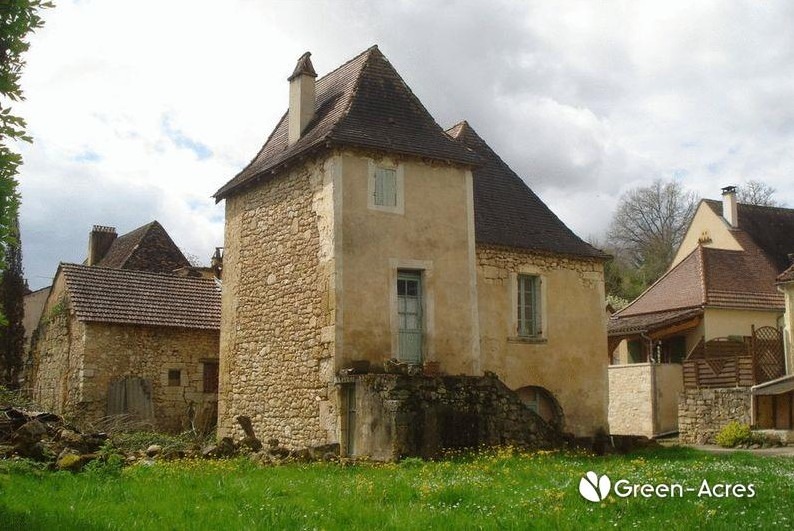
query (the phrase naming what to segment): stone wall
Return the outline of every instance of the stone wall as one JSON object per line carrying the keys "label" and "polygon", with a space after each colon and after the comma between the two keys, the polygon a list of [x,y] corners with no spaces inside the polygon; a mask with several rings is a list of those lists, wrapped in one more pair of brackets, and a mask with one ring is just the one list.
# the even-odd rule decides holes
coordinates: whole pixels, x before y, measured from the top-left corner
{"label": "stone wall", "polygon": [[[476,251],[482,368],[495,373],[512,389],[533,386],[543,387],[553,395],[563,409],[565,421],[564,429],[578,436],[591,436],[608,429],[608,397],[607,370],[608,362],[603,264],[597,260],[542,254],[519,250],[478,245]],[[538,275],[541,279],[542,335],[537,338],[516,338],[517,277],[520,273]]]}
{"label": "stone wall", "polygon": [[[435,457],[444,449],[473,448],[481,446],[512,445],[524,447],[546,448],[560,444],[560,435],[531,410],[495,376],[445,376],[431,377],[388,374],[371,374],[346,378],[341,385],[355,386],[355,405],[354,456],[367,456],[379,460],[393,460],[408,456]],[[350,416],[343,421],[344,430],[348,430]]]}
{"label": "stone wall", "polygon": [[698,444],[715,442],[715,436],[726,425],[733,420],[745,424],[751,424],[751,398],[749,388],[717,388],[715,389],[687,389],[681,394],[679,402],[679,438],[682,443],[693,443]]}
{"label": "stone wall", "polygon": [[609,380],[609,420],[610,434],[617,435],[639,435],[650,437],[654,436],[653,405],[651,391],[652,365],[647,363],[610,366],[608,370]]}
{"label": "stone wall", "polygon": [[304,447],[334,442],[337,436],[337,416],[335,412],[335,394],[328,389],[333,379],[333,347],[335,335],[335,313],[333,246],[333,174],[337,158],[332,157],[307,163],[226,199],[226,215],[221,328],[221,378],[219,394],[219,434],[238,436],[242,434],[234,418],[239,415],[249,416],[259,438],[276,438],[289,448]]}
{"label": "stone wall", "polygon": [[82,400],[82,387],[80,383],[80,375],[84,345],[85,325],[70,316],[69,303],[65,293],[65,282],[60,275],[53,286],[51,294],[46,303],[38,326],[32,335],[29,367],[26,367],[24,387],[28,389],[34,402],[43,409],[60,413],[74,410]]}
{"label": "stone wall", "polygon": [[609,367],[609,417],[610,435],[641,435],[649,438],[678,430],[678,398],[683,386],[682,368],[680,364],[661,364],[640,363],[636,364],[613,365]]}
{"label": "stone wall", "polygon": [[[177,432],[189,427],[191,419],[208,423],[215,414],[217,393],[203,393],[203,362],[218,361],[219,334],[217,330],[190,329],[90,322],[81,322],[75,316],[65,290],[64,276],[58,275],[33,338],[31,350],[31,367],[25,378],[33,400],[44,409],[63,415],[78,423],[95,423],[108,415],[108,391],[113,383],[127,377],[143,378],[150,383],[153,418],[145,420],[159,430]],[[169,385],[168,370],[180,370],[180,385]]]}
{"label": "stone wall", "polygon": [[[218,330],[209,330],[102,323],[85,323],[84,359],[80,368],[82,399],[76,412],[82,421],[92,421],[106,415],[108,410],[108,392],[113,383],[128,377],[142,378],[150,382],[155,428],[162,431],[179,432],[191,428],[191,421],[204,426],[216,412],[217,392],[204,392],[204,376],[205,362],[218,362],[219,334]],[[179,384],[169,383],[169,370],[179,371]]]}

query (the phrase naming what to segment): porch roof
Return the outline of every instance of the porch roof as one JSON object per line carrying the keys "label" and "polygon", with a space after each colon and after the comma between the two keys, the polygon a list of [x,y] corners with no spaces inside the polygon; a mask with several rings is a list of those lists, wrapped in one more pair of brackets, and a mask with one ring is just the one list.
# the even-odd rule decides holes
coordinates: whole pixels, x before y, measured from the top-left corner
{"label": "porch roof", "polygon": [[698,307],[651,313],[614,318],[610,319],[608,325],[608,336],[613,337],[628,336],[654,332],[680,324],[703,315],[703,309]]}
{"label": "porch roof", "polygon": [[750,388],[753,395],[776,395],[794,391],[794,374],[790,374],[785,376],[756,385]]}

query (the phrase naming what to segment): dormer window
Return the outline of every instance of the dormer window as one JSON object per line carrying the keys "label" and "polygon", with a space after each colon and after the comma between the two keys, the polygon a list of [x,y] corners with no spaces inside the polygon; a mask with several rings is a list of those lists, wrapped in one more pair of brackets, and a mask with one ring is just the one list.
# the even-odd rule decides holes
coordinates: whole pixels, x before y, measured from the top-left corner
{"label": "dormer window", "polygon": [[368,205],[369,209],[399,214],[404,214],[404,195],[403,190],[404,182],[402,165],[397,164],[369,162],[368,192]]}

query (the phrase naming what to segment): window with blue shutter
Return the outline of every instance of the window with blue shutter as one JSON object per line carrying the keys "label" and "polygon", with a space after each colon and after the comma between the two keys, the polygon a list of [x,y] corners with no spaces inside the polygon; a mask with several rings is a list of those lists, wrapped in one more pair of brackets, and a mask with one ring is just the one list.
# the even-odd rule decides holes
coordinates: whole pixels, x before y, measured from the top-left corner
{"label": "window with blue shutter", "polygon": [[541,321],[540,286],[540,277],[533,275],[518,275],[518,289],[517,306],[518,326],[517,335],[520,337],[538,337],[542,334]]}

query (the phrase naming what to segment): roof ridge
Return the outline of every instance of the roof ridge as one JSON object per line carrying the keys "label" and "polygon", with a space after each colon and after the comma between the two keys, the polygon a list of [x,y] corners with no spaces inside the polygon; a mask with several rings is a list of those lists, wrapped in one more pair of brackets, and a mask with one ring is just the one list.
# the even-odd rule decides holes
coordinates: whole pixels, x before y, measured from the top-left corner
{"label": "roof ridge", "polygon": [[355,100],[355,96],[360,86],[364,71],[369,65],[372,56],[372,52],[376,52],[382,56],[383,55],[375,44],[369,48],[348,61],[327,75],[331,74],[351,63],[362,56],[367,56],[358,72],[347,102],[338,119],[334,122],[326,136],[327,139],[333,140],[333,136],[341,123],[347,118]]}
{"label": "roof ridge", "polygon": [[59,268],[77,269],[92,273],[100,272],[104,273],[108,272],[113,275],[151,276],[172,279],[179,281],[189,280],[190,282],[201,281],[214,282],[209,278],[199,277],[181,276],[168,273],[137,269],[130,269],[101,266],[90,266],[83,264],[64,262],[59,262]]}
{"label": "roof ridge", "polygon": [[[399,72],[379,49],[376,44],[365,51],[364,53],[369,55],[359,71],[348,101],[346,106],[340,117],[332,126],[327,136],[328,139],[334,140],[334,134],[337,130],[349,116],[351,110],[357,101],[355,96],[360,87],[366,69],[371,66],[371,60],[380,58],[391,69],[394,75],[408,95],[410,101],[421,110],[428,117],[430,121],[444,137],[449,138],[445,130],[436,120],[424,105],[421,100],[413,91]],[[468,147],[462,146],[468,151],[473,152]],[[364,54],[359,54],[359,57]]]}

